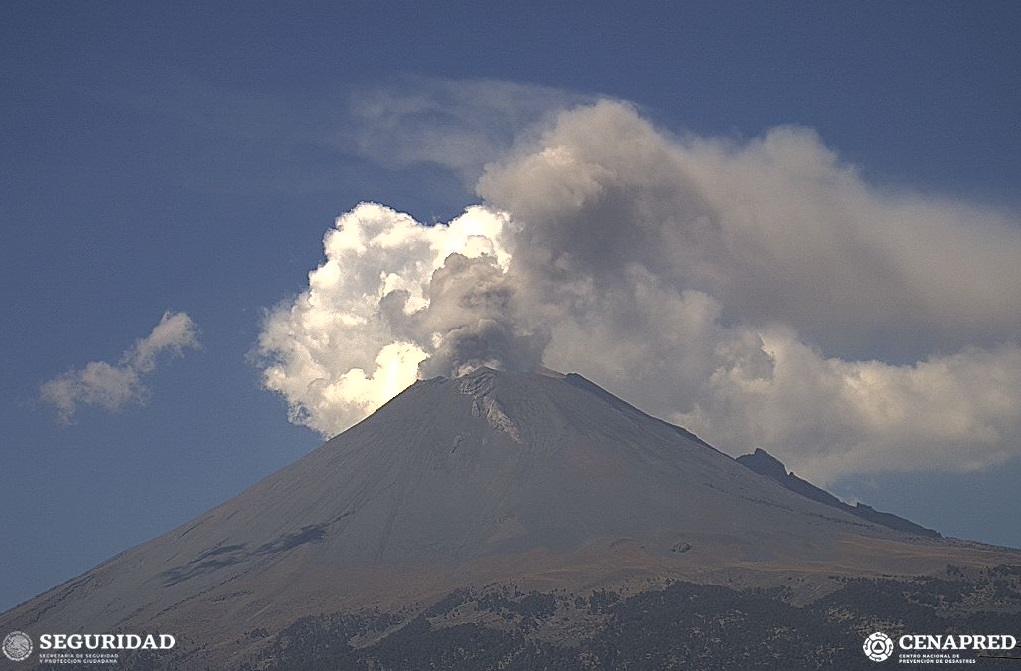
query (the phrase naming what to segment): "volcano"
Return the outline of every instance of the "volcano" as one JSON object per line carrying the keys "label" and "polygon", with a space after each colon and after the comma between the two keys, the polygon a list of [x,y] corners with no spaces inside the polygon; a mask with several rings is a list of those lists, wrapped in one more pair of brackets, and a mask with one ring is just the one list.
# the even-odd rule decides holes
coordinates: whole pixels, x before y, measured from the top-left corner
{"label": "volcano", "polygon": [[500,372],[483,368],[461,378],[420,380],[357,425],[230,500],[174,530],[126,552],[0,616],[0,632],[165,632],[177,636],[176,668],[233,668],[257,658],[277,633],[305,616],[349,612],[399,613],[385,625],[392,629],[454,591],[511,585],[517,590],[578,594],[613,588],[617,594],[636,594],[677,581],[703,585],[768,586],[798,576],[790,599],[808,602],[834,589],[833,577],[914,576],[1021,563],[1019,552],[889,526],[804,494],[721,453],[686,430],[649,416],[576,374]]}

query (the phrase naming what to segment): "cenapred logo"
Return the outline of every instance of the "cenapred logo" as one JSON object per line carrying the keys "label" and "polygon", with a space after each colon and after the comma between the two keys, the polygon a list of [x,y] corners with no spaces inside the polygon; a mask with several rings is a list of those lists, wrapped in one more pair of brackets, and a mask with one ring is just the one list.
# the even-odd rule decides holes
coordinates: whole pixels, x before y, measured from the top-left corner
{"label": "cenapred logo", "polygon": [[31,655],[33,647],[33,642],[31,637],[26,633],[19,631],[13,631],[6,636],[3,641],[2,648],[4,654],[9,660],[17,662],[25,660]]}
{"label": "cenapred logo", "polygon": [[884,632],[875,632],[865,639],[863,645],[864,654],[874,662],[883,662],[890,658],[897,648],[899,662],[925,664],[973,663],[976,658],[972,653],[980,651],[1007,651],[1015,649],[1019,641],[1014,635],[996,634],[902,634],[895,641]]}
{"label": "cenapred logo", "polygon": [[880,662],[887,660],[892,655],[894,647],[893,640],[883,632],[875,632],[866,638],[863,645],[863,649],[866,656],[873,661]]}

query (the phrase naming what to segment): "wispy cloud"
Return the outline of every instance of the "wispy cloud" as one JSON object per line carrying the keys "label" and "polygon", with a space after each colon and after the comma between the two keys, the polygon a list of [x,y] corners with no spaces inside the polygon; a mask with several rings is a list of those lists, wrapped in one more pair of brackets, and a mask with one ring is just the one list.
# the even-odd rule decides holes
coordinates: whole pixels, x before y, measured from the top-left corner
{"label": "wispy cloud", "polygon": [[186,313],[167,311],[148,336],[137,341],[125,351],[116,364],[100,361],[89,362],[83,368],[71,370],[42,384],[40,388],[40,396],[43,401],[55,406],[60,420],[66,423],[71,421],[79,406],[92,406],[111,412],[119,411],[128,404],[144,404],[149,396],[149,391],[142,381],[143,377],[156,371],[160,355],[182,356],[186,348],[200,348],[195,324]]}
{"label": "wispy cloud", "polygon": [[593,97],[550,87],[493,80],[454,80],[424,77],[404,77],[398,86],[378,85],[353,95],[350,101],[348,123],[330,139],[337,147],[391,169],[426,163],[453,170],[471,186],[481,173],[486,163],[505,154],[531,129],[537,129],[566,107],[596,101]]}

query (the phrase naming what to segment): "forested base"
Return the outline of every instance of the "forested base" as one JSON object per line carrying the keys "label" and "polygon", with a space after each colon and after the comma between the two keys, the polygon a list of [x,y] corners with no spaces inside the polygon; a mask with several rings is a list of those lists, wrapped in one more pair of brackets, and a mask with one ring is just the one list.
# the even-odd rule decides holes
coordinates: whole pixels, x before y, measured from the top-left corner
{"label": "forested base", "polygon": [[[624,598],[612,592],[595,592],[581,597],[564,592],[522,593],[514,590],[456,591],[418,614],[304,617],[281,632],[247,668],[274,671],[365,669],[523,670],[530,669],[596,670],[625,669],[877,669],[877,665],[864,656],[861,645],[867,635],[880,630],[895,638],[902,634],[1016,634],[1021,617],[1021,567],[998,567],[968,578],[956,567],[948,567],[947,578],[856,580],[840,579],[840,588],[814,603],[797,607],[786,601],[787,590],[742,590],[682,583]],[[997,663],[979,658],[969,669]],[[973,657],[979,653],[964,651],[961,657]],[[1007,653],[1021,656],[1021,649]]]}

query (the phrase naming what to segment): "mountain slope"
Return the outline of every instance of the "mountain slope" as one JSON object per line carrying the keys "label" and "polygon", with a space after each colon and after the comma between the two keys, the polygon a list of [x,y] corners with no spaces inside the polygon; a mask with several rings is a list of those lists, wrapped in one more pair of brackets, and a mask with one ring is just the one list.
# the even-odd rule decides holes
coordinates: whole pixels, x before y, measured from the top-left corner
{"label": "mountain slope", "polygon": [[745,467],[680,428],[648,416],[578,376],[507,373],[481,369],[463,378],[419,381],[362,422],[220,506],[165,535],[137,547],[0,616],[0,631],[16,628],[30,632],[164,631],[177,634],[183,651],[219,665],[245,650],[244,633],[254,630],[276,631],[303,615],[375,607],[392,610],[429,602],[460,586],[499,583],[572,589],[671,579],[703,581],[752,580],[792,570],[821,575],[918,574],[943,570],[949,562],[966,566],[1002,563],[1007,550],[908,535],[802,496]]}

